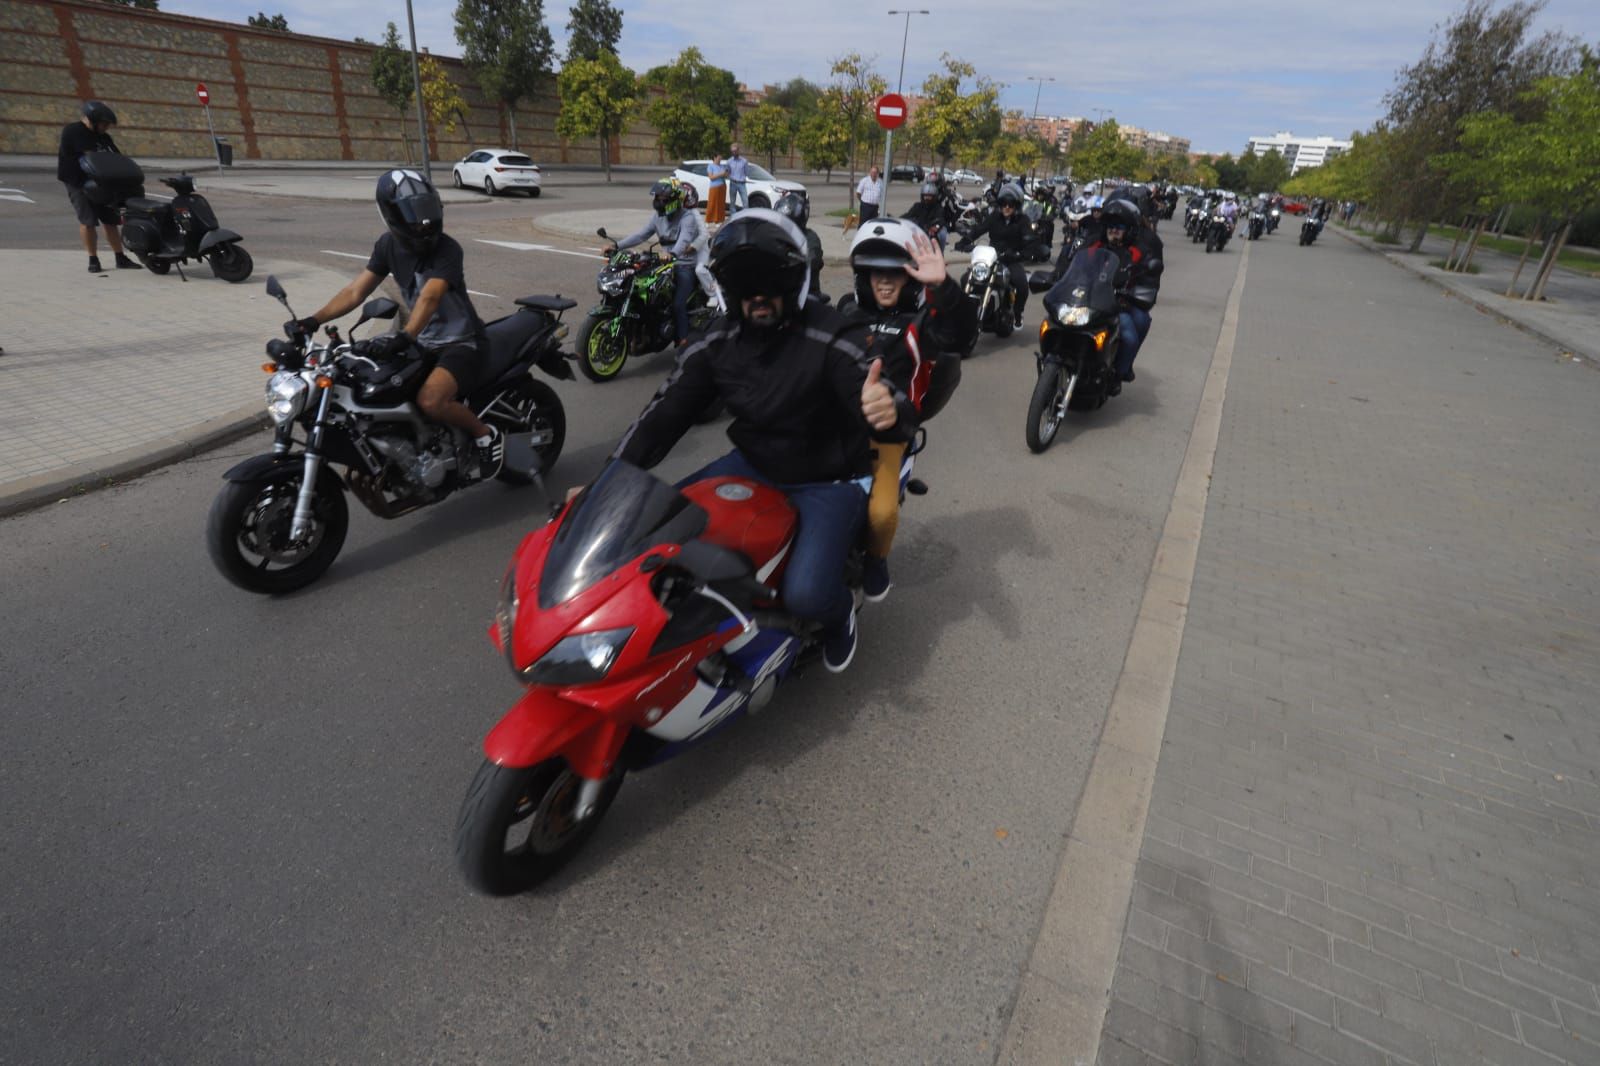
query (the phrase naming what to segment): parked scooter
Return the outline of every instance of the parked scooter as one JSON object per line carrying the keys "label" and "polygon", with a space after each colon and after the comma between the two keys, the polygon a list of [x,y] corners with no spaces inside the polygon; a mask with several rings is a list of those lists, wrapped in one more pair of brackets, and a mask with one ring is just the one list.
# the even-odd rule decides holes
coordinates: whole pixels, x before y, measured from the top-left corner
{"label": "parked scooter", "polygon": [[253,270],[253,259],[241,245],[242,235],[220,226],[216,215],[206,198],[195,192],[194,179],[186,173],[160,180],[176,194],[171,201],[144,197],[144,172],[132,158],[109,152],[86,153],[81,163],[88,178],[83,191],[93,202],[117,208],[122,215],[121,232],[126,249],[152,274],[165,275],[176,265],[182,277],[182,262],[206,260],[217,277],[233,283],[245,281]]}

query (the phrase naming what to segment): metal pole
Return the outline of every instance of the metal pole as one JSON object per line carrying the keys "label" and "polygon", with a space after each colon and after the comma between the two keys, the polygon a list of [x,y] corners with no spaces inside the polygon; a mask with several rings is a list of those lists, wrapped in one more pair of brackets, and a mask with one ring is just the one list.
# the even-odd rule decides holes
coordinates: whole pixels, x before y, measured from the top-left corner
{"label": "metal pole", "polygon": [[[892,148],[893,130],[887,130],[885,140],[884,165],[882,174],[883,194],[880,200],[879,213],[888,216],[888,195],[891,182]],[[903,32],[902,51],[896,85],[896,94],[903,92],[903,79],[909,32],[909,23],[911,16],[916,14],[927,15],[932,12],[922,9],[901,10],[897,9],[886,12],[891,16],[904,14],[905,18],[905,27]]]}
{"label": "metal pole", "polygon": [[419,66],[412,6],[412,0],[406,0],[407,17],[411,48],[411,59],[419,129],[419,136],[424,173],[431,185],[431,166],[425,114],[425,109],[420,80]]}
{"label": "metal pole", "polygon": [[219,175],[223,174],[224,170],[222,163],[220,144],[219,144],[215,135],[214,128],[208,102],[203,105],[207,122],[208,132],[212,141],[214,154],[217,160]]}

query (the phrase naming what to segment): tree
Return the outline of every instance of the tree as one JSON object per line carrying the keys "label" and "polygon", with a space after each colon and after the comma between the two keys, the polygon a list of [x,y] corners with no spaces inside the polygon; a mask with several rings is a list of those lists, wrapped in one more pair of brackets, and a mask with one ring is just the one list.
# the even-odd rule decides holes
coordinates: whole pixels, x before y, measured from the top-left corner
{"label": "tree", "polygon": [[557,78],[561,107],[556,124],[556,134],[568,139],[595,136],[600,140],[602,166],[607,182],[611,180],[611,150],[614,137],[623,131],[638,103],[639,93],[637,81],[632,71],[622,65],[614,52],[602,50],[593,58],[568,61]]}
{"label": "tree", "polygon": [[788,112],[772,102],[765,102],[741,118],[740,137],[751,149],[767,155],[769,169],[776,169],[776,156],[779,151],[787,151],[793,138]]}
{"label": "tree", "polygon": [[1256,158],[1248,173],[1248,191],[1253,192],[1272,192],[1281,188],[1291,177],[1291,166],[1275,146],[1262,155]]}
{"label": "tree", "polygon": [[1115,119],[1107,119],[1080,137],[1075,137],[1071,154],[1074,177],[1080,181],[1129,176],[1143,161],[1142,153],[1125,142]]}
{"label": "tree", "polygon": [[400,131],[408,164],[413,161],[413,156],[406,130],[406,112],[413,99],[414,86],[408,55],[402,48],[395,23],[389,21],[383,41],[372,54],[369,71],[370,80],[379,96],[384,102],[397,110],[400,121]]}
{"label": "tree", "polygon": [[464,123],[467,107],[459,88],[449,76],[444,66],[437,57],[424,52],[418,58],[418,73],[421,84],[424,106],[431,123],[446,133],[453,133],[458,123]]}
{"label": "tree", "polygon": [[[999,87],[987,79],[979,77],[971,64],[946,53],[941,56],[943,71],[932,74],[922,84],[922,96],[914,123],[917,141],[928,149],[942,167],[947,167],[952,156],[992,154],[992,145],[1000,135],[1002,116],[998,106]],[[962,84],[973,78],[973,91],[964,92]]]}
{"label": "tree", "polygon": [[669,156],[680,158],[705,156],[714,151],[722,150],[731,140],[730,127],[723,117],[706,105],[683,97],[669,94],[653,101],[646,110],[647,117],[659,132],[661,145]]}
{"label": "tree", "polygon": [[834,113],[841,120],[845,137],[845,151],[850,172],[848,202],[853,205],[856,185],[856,146],[867,134],[867,117],[875,101],[887,91],[886,81],[875,72],[869,59],[864,59],[857,53],[848,53],[833,60],[829,68],[833,80],[823,96],[820,108]]}
{"label": "tree", "polygon": [[509,122],[512,148],[519,147],[514,110],[519,101],[534,94],[542,80],[550,73],[553,42],[545,22],[541,0],[459,0],[454,15],[456,41],[463,47],[463,62],[473,74],[484,93],[504,106]]}
{"label": "tree", "polygon": [[796,144],[807,168],[823,170],[830,182],[832,170],[846,163],[849,138],[843,116],[837,109],[823,106],[802,124],[796,136]]}
{"label": "tree", "polygon": [[737,81],[732,72],[709,64],[698,48],[690,47],[683,50],[672,63],[649,69],[640,79],[645,86],[662,89],[668,98],[677,98],[675,102],[701,105],[720,118],[728,130],[738,121],[737,103],[740,95]]}
{"label": "tree", "polygon": [[567,62],[596,59],[602,51],[616,54],[622,28],[623,15],[606,0],[580,0],[569,9]]}
{"label": "tree", "polygon": [[247,18],[247,24],[256,28],[288,32],[290,29],[285,16],[281,13],[269,16],[262,12],[258,12],[258,14]]}

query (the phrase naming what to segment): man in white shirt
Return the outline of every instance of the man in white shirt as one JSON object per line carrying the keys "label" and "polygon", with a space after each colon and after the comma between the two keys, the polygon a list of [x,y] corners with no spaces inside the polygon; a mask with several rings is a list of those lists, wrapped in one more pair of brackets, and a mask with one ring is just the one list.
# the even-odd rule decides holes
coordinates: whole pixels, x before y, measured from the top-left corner
{"label": "man in white shirt", "polygon": [[883,184],[878,166],[873,165],[857,185],[856,192],[860,205],[859,222],[863,224],[878,216],[883,196]]}

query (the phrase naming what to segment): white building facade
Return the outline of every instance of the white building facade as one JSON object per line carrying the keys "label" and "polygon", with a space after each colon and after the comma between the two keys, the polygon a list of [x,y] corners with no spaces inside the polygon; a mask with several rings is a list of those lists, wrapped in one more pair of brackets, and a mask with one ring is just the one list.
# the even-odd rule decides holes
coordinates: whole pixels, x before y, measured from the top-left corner
{"label": "white building facade", "polygon": [[1318,166],[1351,148],[1353,142],[1329,137],[1301,137],[1288,132],[1280,132],[1268,137],[1250,137],[1247,150],[1261,156],[1271,149],[1276,149],[1291,165],[1291,175]]}

